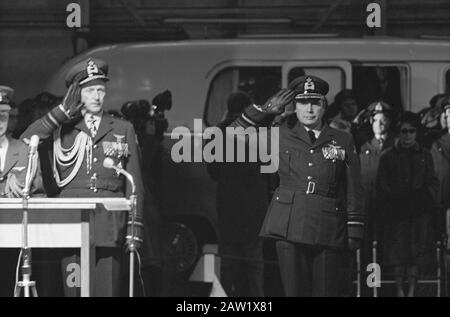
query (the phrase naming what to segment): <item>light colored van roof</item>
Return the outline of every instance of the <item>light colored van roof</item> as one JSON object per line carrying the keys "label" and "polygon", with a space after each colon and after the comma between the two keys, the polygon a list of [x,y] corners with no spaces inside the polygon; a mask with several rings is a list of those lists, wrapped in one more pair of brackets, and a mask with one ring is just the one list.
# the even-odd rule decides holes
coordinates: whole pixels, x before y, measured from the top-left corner
{"label": "light colored van roof", "polygon": [[[58,95],[64,95],[64,75],[73,64],[90,56],[101,58],[107,61],[110,67],[110,80],[105,109],[119,109],[125,101],[140,99],[152,99],[154,95],[169,88],[173,94],[173,109],[167,113],[170,122],[178,125],[183,124],[191,127],[193,117],[202,119],[210,81],[213,76],[224,67],[233,65],[236,61],[240,66],[249,63],[253,65],[281,65],[286,62],[305,61],[339,61],[362,62],[450,62],[450,40],[420,39],[408,39],[384,37],[367,38],[265,39],[247,39],[194,40],[158,43],[131,43],[102,46],[88,50],[65,64],[47,85],[48,91]],[[181,107],[190,111],[179,111]]]}

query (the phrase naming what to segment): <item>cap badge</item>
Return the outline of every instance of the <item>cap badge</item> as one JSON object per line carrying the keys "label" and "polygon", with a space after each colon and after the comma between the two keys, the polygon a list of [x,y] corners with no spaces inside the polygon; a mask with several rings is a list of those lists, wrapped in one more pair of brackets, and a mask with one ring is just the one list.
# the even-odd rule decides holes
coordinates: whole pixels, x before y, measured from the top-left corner
{"label": "cap badge", "polygon": [[87,72],[89,77],[90,77],[98,73],[98,68],[94,61],[93,60],[89,60],[87,64],[86,70]]}
{"label": "cap badge", "polygon": [[380,103],[377,103],[375,107],[375,111],[380,112],[384,111],[383,110],[383,108],[382,105]]}
{"label": "cap badge", "polygon": [[315,85],[313,81],[309,76],[306,80],[306,81],[304,85],[304,90],[306,94],[309,90],[314,91],[315,89]]}

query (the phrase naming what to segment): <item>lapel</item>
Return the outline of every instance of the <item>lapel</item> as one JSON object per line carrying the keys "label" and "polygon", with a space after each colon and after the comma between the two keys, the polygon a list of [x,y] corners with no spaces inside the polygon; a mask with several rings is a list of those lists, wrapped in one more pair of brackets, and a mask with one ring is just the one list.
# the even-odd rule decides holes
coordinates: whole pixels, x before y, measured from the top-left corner
{"label": "lapel", "polygon": [[312,145],[310,140],[309,135],[304,126],[298,120],[295,125],[292,130],[292,131],[296,137],[302,141],[310,146]]}
{"label": "lapel", "polygon": [[[113,130],[113,118],[105,113],[104,111],[101,119],[99,127],[93,142],[96,143],[104,136],[110,131]],[[91,134],[90,130],[87,126],[83,117],[74,127],[77,129],[86,133],[90,136]]]}
{"label": "lapel", "polygon": [[101,140],[106,134],[112,130],[113,130],[113,126],[114,118],[104,112],[103,113],[98,130],[94,139],[94,144]]}
{"label": "lapel", "polygon": [[14,167],[18,160],[20,156],[20,152],[16,142],[12,138],[7,138],[9,143],[6,155],[5,162],[5,166],[3,171],[1,174],[2,177],[8,174],[12,167]]}
{"label": "lapel", "polygon": [[74,128],[80,131],[82,131],[86,133],[86,134],[90,136],[90,131],[85,122],[84,116],[83,118],[79,120],[79,122],[75,124]]}
{"label": "lapel", "polygon": [[297,122],[293,128],[292,131],[295,135],[298,138],[310,146],[314,148],[318,148],[325,143],[326,143],[330,142],[333,138],[333,136],[332,129],[325,123],[324,122],[323,127],[318,139],[316,141],[313,146],[311,143],[308,132],[305,128],[301,123],[297,121]]}
{"label": "lapel", "polygon": [[333,139],[334,135],[333,136],[333,131],[329,126],[328,124],[324,123],[323,129],[322,130],[319,136],[314,145],[314,148],[320,148],[322,145],[330,143]]}

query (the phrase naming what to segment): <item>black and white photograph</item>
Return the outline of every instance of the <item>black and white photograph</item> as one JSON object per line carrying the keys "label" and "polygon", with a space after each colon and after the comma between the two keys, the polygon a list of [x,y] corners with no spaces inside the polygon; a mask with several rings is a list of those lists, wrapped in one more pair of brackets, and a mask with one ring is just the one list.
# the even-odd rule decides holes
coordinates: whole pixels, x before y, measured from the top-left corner
{"label": "black and white photograph", "polygon": [[450,0],[0,0],[0,297],[125,297],[172,298],[169,308],[174,312],[277,312],[276,299],[288,297],[449,297],[450,219]]}

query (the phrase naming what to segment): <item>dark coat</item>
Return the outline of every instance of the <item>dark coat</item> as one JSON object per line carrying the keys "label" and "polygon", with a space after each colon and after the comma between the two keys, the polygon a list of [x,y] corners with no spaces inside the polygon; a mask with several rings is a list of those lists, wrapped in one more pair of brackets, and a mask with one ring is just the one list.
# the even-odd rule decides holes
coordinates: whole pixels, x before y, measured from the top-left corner
{"label": "dark coat", "polygon": [[[209,175],[217,182],[216,203],[218,215],[218,222],[220,241],[227,244],[250,245],[254,245],[263,221],[268,205],[268,176],[260,172],[260,162],[234,162],[214,162],[207,165]],[[234,119],[230,119],[219,123],[218,127],[224,130]],[[226,141],[224,145],[224,153],[226,153]]]}
{"label": "dark coat", "polygon": [[426,258],[426,254],[432,241],[434,228],[432,227],[433,217],[436,210],[436,196],[438,188],[438,180],[435,173],[432,158],[429,151],[417,145],[410,149],[404,149],[396,145],[386,150],[381,156],[377,176],[377,194],[380,200],[380,212],[383,218],[384,235],[382,244],[384,249],[385,261],[390,264],[417,264]]}
{"label": "dark coat", "polygon": [[[354,146],[352,136],[348,133],[331,128],[325,125],[318,139],[313,145],[305,128],[296,120],[286,120],[279,128],[279,156],[280,160],[279,165],[280,186],[275,192],[264,222],[261,232],[261,236],[287,240],[293,242],[306,244],[341,248],[347,246],[347,237],[362,238],[363,231],[362,198],[362,191],[359,159]],[[326,149],[332,147],[339,147],[345,151],[343,160],[339,159],[325,158]],[[313,193],[307,194],[308,184],[310,189],[314,189]]]}
{"label": "dark coat", "polygon": [[379,160],[383,151],[393,145],[393,138],[388,137],[381,147],[380,146],[379,141],[374,138],[364,144],[361,148],[360,154],[359,154],[361,165],[362,184],[364,189],[364,208],[367,219],[368,220],[373,217],[377,207],[376,186],[376,179],[379,162]]}
{"label": "dark coat", "polygon": [[440,181],[440,187],[438,197],[438,201],[441,207],[445,209],[450,209],[450,133],[447,133],[434,142],[431,149],[431,152],[437,176]]}
{"label": "dark coat", "polygon": [[[88,171],[85,159],[74,179],[60,190],[59,197],[129,197],[132,188],[122,175],[118,176],[114,170],[103,167],[103,162],[106,157],[104,150],[104,142],[117,142],[117,136],[123,136],[123,142],[128,144],[129,157],[122,159],[123,168],[133,176],[137,191],[137,217],[142,220],[143,206],[143,186],[141,174],[137,141],[133,126],[127,121],[112,116],[104,112],[96,135],[93,140],[92,155],[92,169]],[[125,237],[127,224],[127,213],[112,213],[101,209],[95,215],[95,242],[97,246],[113,247],[122,245]],[[62,124],[61,135],[61,143],[64,148],[70,148],[74,143],[76,137],[82,130],[90,136],[90,132],[83,119],[76,121]],[[36,121],[22,134],[21,138],[29,138],[36,133],[42,140],[51,137],[56,128],[49,119],[50,113]],[[58,166],[56,167],[62,180],[73,170],[73,166]],[[57,107],[50,112],[58,119],[62,117]],[[116,165],[119,159],[113,158]]]}

